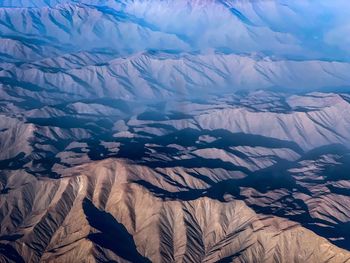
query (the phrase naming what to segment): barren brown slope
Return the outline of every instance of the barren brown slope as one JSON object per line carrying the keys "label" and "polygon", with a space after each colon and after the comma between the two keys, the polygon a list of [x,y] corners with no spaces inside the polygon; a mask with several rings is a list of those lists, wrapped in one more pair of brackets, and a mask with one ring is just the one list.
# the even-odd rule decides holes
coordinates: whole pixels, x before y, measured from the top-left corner
{"label": "barren brown slope", "polygon": [[279,217],[258,215],[242,201],[228,199],[222,202],[206,197],[202,197],[188,201],[157,197],[140,184],[133,182],[147,177],[149,182],[155,185],[162,184],[165,190],[174,191],[174,189],[166,189],[167,184],[159,181],[161,177],[146,167],[115,159],[109,159],[74,168],[62,178],[57,180],[36,178],[23,172],[7,172],[6,177],[11,188],[7,193],[3,193],[0,203],[1,232],[9,234],[2,236],[0,262],[105,262],[109,261],[124,262],[307,262],[350,262],[350,253],[337,247],[294,222]]}

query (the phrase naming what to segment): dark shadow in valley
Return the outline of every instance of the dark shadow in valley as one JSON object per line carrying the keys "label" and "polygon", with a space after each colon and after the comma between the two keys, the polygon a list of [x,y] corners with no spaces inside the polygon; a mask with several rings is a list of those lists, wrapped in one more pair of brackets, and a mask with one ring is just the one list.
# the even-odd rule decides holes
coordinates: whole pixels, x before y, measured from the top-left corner
{"label": "dark shadow in valley", "polygon": [[0,236],[0,241],[15,241],[20,238],[24,236],[23,234],[14,234],[10,235],[4,235]]}
{"label": "dark shadow in valley", "polygon": [[143,257],[137,250],[133,237],[127,230],[124,225],[118,222],[111,214],[104,211],[99,210],[89,199],[84,199],[83,204],[83,209],[87,219],[90,225],[98,231],[97,233],[89,233],[88,238],[97,245],[112,251],[117,255],[128,261],[133,262],[151,262],[147,258]]}
{"label": "dark shadow in valley", "polygon": [[[23,258],[11,245],[7,244],[1,244],[0,242],[0,254],[2,255],[11,262],[24,263],[25,261]],[[0,258],[1,260],[1,256]],[[7,262],[6,260],[5,262]]]}
{"label": "dark shadow in valley", "polygon": [[[212,130],[214,131],[205,130],[201,131],[188,128],[180,131],[171,131],[170,133],[162,136],[156,136],[148,134],[141,134],[145,137],[118,140],[122,143],[119,153],[115,157],[126,158],[135,161],[142,161],[142,157],[153,157],[151,152],[144,146],[147,144],[151,144],[158,145],[157,150],[157,154],[165,154],[173,157],[177,150],[173,147],[169,147],[170,144],[183,146],[184,147],[195,147],[196,149],[213,148],[223,149],[228,152],[234,153],[241,157],[245,157],[243,154],[229,148],[236,146],[248,146],[255,147],[259,146],[269,148],[288,148],[300,154],[304,153],[303,151],[296,143],[262,136],[239,133],[233,133],[223,130]],[[206,158],[201,161],[198,157],[197,159],[185,160],[179,161],[179,163],[173,165],[181,165],[181,162],[185,162],[185,166],[187,165],[193,167],[202,167],[204,161],[210,163]],[[198,143],[199,136],[207,135],[216,139],[211,142],[204,142]],[[162,164],[162,163],[155,160],[155,162],[147,161],[145,165],[153,167],[167,165],[171,165],[171,163]],[[221,164],[212,166],[230,169],[234,168],[229,164],[221,161]],[[164,127],[156,127],[160,129]]]}
{"label": "dark shadow in valley", "polygon": [[[185,201],[194,200],[201,197],[207,197],[225,202],[224,196],[228,194],[239,200],[245,200],[248,205],[260,214],[273,215],[288,219],[299,223],[303,226],[328,239],[339,247],[350,250],[350,222],[342,222],[338,219],[329,215],[330,221],[312,217],[309,213],[309,207],[302,200],[295,197],[295,193],[301,193],[311,196],[316,195],[307,188],[301,185],[294,176],[290,173],[289,169],[299,167],[299,160],[294,162],[280,161],[276,164],[260,171],[252,172],[234,166],[229,167],[227,163],[221,161],[201,158],[194,158],[189,160],[176,160],[164,162],[160,165],[159,162],[152,163],[152,162],[145,164],[153,168],[160,167],[174,167],[178,166],[186,168],[198,167],[212,169],[210,168],[219,167],[229,170],[233,168],[244,172],[247,176],[241,179],[231,179],[219,182],[214,182],[203,175],[199,178],[210,186],[205,189],[190,189],[183,186],[179,192],[170,192],[144,181],[134,182],[146,188],[156,196],[165,200],[181,200]],[[323,170],[322,175],[324,179],[318,183],[325,185],[335,194],[350,196],[350,189],[337,187],[331,184],[339,180],[349,180],[350,164],[350,157],[349,150],[338,145],[331,145],[328,147],[321,147],[305,154],[300,160],[316,160],[327,154],[335,154],[338,156],[337,163],[330,164]],[[270,205],[260,205],[253,200],[255,199],[249,199],[241,193],[241,188],[251,188],[256,190],[262,194],[275,190],[284,190],[285,192],[283,196]],[[303,182],[308,181],[303,178]]]}
{"label": "dark shadow in valley", "polygon": [[26,162],[28,161],[26,157],[24,152],[22,152],[20,153],[14,157],[8,159],[0,160],[0,171],[3,170],[13,170],[22,169]]}
{"label": "dark shadow in valley", "polygon": [[92,132],[96,134],[103,134],[106,129],[110,129],[113,124],[110,120],[106,119],[102,119],[96,120],[89,118],[84,118],[80,117],[80,118],[68,116],[59,116],[61,117],[41,118],[28,118],[26,122],[40,126],[57,127],[64,129],[78,128],[82,128]]}

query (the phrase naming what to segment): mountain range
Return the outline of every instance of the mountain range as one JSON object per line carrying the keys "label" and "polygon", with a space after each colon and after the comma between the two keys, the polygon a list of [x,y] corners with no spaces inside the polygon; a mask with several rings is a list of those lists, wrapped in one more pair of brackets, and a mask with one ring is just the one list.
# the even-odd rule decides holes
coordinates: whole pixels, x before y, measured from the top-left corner
{"label": "mountain range", "polygon": [[172,0],[0,0],[0,262],[305,262],[350,262],[350,95],[349,2],[344,0],[318,2],[314,1]]}

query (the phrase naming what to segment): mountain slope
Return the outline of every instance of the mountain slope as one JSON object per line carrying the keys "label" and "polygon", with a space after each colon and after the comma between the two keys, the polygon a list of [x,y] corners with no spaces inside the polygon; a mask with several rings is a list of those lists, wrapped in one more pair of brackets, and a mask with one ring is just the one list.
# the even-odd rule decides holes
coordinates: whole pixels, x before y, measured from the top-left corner
{"label": "mountain slope", "polygon": [[[159,262],[163,260],[178,262],[214,262],[220,260],[239,262],[250,262],[258,260],[260,262],[306,262],[345,262],[350,259],[350,254],[333,246],[324,239],[319,237],[295,223],[275,217],[257,215],[241,201],[233,201],[222,202],[205,197],[190,201],[163,200],[155,197],[143,187],[128,181],[133,180],[128,171],[136,169],[140,171],[140,175],[148,173],[145,167],[135,167],[123,161],[108,160],[78,168],[73,177],[68,177],[59,181],[39,180],[29,175],[21,174],[22,183],[13,186],[18,190],[10,191],[7,200],[8,206],[13,207],[10,213],[13,220],[6,219],[1,221],[2,231],[9,234],[3,239],[2,247],[10,246],[18,251],[15,257],[28,261],[36,261],[40,258],[42,262],[67,262],[81,257],[90,262],[114,260],[122,262]],[[18,195],[29,195],[26,199],[28,209],[23,210],[18,202]],[[6,248],[4,256],[14,260],[14,254],[10,255],[10,250]],[[10,245],[6,243],[11,240]]]}
{"label": "mountain slope", "polygon": [[160,0],[27,0],[0,0],[0,262],[305,262],[350,262],[350,185],[349,181],[350,161],[350,89],[349,2],[344,0],[329,2],[306,1]]}

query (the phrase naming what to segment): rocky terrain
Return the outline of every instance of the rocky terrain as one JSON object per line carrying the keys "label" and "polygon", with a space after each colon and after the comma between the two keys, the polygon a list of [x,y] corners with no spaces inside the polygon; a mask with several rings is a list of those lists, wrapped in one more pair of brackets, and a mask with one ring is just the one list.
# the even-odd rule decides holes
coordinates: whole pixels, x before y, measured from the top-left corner
{"label": "rocky terrain", "polygon": [[0,262],[323,262],[350,262],[350,74],[350,52],[346,36],[350,5],[345,1],[317,3],[313,1],[258,1],[130,0],[38,1],[0,0]]}

